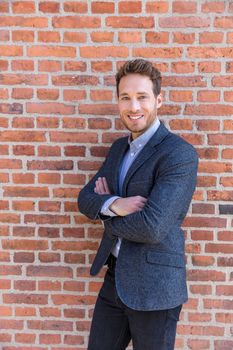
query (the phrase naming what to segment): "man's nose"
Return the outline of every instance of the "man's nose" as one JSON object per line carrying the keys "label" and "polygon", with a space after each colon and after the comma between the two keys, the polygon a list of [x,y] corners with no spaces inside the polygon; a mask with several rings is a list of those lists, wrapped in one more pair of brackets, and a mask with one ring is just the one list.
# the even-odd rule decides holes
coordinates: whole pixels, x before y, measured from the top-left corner
{"label": "man's nose", "polygon": [[132,99],[131,101],[130,108],[132,112],[136,112],[140,110],[140,104],[138,100],[136,99]]}

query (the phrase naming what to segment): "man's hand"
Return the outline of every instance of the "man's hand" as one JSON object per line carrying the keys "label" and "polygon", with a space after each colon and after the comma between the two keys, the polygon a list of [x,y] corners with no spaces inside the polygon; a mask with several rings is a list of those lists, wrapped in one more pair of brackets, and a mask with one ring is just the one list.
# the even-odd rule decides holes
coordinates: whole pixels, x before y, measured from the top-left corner
{"label": "man's hand", "polygon": [[[119,198],[117,199],[111,204],[109,209],[113,211],[116,215],[121,216],[125,216],[132,213],[142,210],[145,205],[147,201],[147,199],[141,196],[130,196],[132,197],[123,198]],[[105,177],[100,177],[96,180],[95,185],[94,192],[101,195],[102,194],[111,194]]]}
{"label": "man's hand", "polygon": [[95,185],[94,192],[98,194],[111,194],[108,186],[107,181],[105,177],[99,177],[95,183]]}
{"label": "man's hand", "polygon": [[131,196],[133,197],[121,198],[117,199],[111,204],[110,209],[111,210],[115,213],[120,216],[125,216],[132,213],[142,210],[145,205],[147,201],[147,199],[141,196]]}

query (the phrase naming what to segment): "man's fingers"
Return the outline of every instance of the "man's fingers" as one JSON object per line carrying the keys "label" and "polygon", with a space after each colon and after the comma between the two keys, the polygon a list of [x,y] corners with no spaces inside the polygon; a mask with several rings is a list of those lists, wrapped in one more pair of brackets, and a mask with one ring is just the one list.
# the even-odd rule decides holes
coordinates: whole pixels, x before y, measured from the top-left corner
{"label": "man's fingers", "polygon": [[102,177],[104,178],[99,177],[96,181],[95,183],[95,187],[94,192],[100,194],[110,194],[109,188],[107,182],[106,178]]}
{"label": "man's fingers", "polygon": [[104,189],[106,193],[110,194],[110,192],[107,181],[105,177],[103,177],[102,180]]}

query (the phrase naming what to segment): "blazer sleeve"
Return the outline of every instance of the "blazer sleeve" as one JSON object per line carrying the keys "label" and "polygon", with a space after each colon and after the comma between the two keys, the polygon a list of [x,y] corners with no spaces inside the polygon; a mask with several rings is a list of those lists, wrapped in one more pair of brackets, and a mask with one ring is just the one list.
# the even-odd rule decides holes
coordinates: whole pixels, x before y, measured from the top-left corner
{"label": "blazer sleeve", "polygon": [[96,174],[90,181],[89,183],[85,185],[83,189],[80,192],[78,196],[78,203],[79,211],[83,214],[89,218],[93,220],[100,218],[100,212],[102,207],[106,200],[107,200],[113,196],[112,194],[103,194],[101,195],[94,193],[95,183],[98,178],[98,177],[102,177],[106,176],[107,159],[105,161],[99,170]]}
{"label": "blazer sleeve", "polygon": [[150,243],[155,244],[161,242],[173,227],[179,227],[186,215],[195,189],[197,172],[198,160],[197,154],[194,148],[190,144],[189,147],[179,147],[174,149],[174,151],[168,154],[164,164],[160,167],[159,172],[145,206],[143,210],[121,217],[115,217],[104,222],[106,232],[110,237],[115,236],[132,241],[142,243]]}

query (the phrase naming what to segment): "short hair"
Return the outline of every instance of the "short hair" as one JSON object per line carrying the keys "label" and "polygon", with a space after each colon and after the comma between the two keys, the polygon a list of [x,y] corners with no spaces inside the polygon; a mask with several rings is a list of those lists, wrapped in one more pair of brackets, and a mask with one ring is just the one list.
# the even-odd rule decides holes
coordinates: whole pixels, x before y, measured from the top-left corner
{"label": "short hair", "polygon": [[124,64],[118,71],[115,77],[116,81],[117,96],[119,97],[119,85],[121,78],[130,74],[139,74],[144,75],[149,77],[153,84],[153,91],[155,96],[159,95],[161,91],[161,85],[162,79],[160,71],[156,68],[154,67],[152,63],[146,60],[142,59],[134,59],[136,60],[131,60],[124,63]]}

